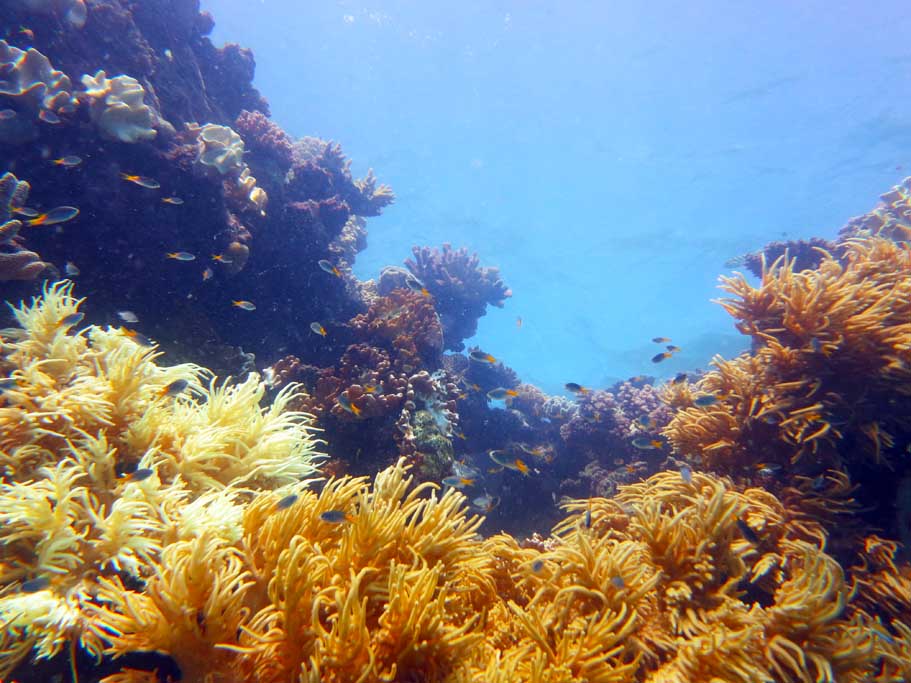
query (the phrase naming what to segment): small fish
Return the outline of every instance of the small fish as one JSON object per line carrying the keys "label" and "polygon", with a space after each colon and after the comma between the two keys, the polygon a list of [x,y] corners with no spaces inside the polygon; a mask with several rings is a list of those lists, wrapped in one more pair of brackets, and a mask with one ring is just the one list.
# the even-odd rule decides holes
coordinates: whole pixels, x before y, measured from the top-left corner
{"label": "small fish", "polygon": [[544,568],[545,564],[544,560],[539,559],[532,562],[531,567],[532,571],[536,574],[540,574]]}
{"label": "small fish", "polygon": [[159,396],[163,397],[168,396],[172,397],[176,396],[185,390],[190,385],[187,379],[179,379],[170,383],[159,392]]}
{"label": "small fish", "polygon": [[613,586],[619,590],[625,588],[626,584],[622,576],[618,575],[612,577],[611,582]]}
{"label": "small fish", "polygon": [[161,202],[166,204],[178,206],[184,204],[184,200],[179,197],[173,196],[161,198]]}
{"label": "small fish", "polygon": [[419,293],[426,297],[430,297],[430,292],[426,288],[417,278],[412,275],[407,275],[405,279],[405,284],[408,289],[417,293]]}
{"label": "small fish", "polygon": [[673,354],[670,352],[663,352],[659,353],[652,357],[651,361],[654,363],[659,363],[666,359],[671,358]]}
{"label": "small fish", "polygon": [[120,310],[122,311],[117,311],[116,315],[124,322],[131,324],[139,323],[139,317],[133,312],[129,310]]}
{"label": "small fish", "polygon": [[336,266],[327,260],[323,259],[318,261],[318,266],[324,271],[330,274],[332,274],[338,277],[341,277],[341,273]]}
{"label": "small fish", "polygon": [[319,516],[321,520],[328,523],[337,524],[353,521],[353,516],[342,510],[332,510],[321,513]]}
{"label": "small fish", "polygon": [[677,353],[681,351],[681,347],[674,345],[667,345],[666,348],[668,352],[673,353]]}
{"label": "small fish", "polygon": [[[493,356],[480,350],[472,351],[469,354],[470,359],[475,361],[484,363],[493,364],[497,363],[497,359]],[[477,388],[480,390],[480,387]]]}
{"label": "small fish", "polygon": [[255,311],[256,307],[254,303],[246,300],[232,300],[232,306],[247,311]]}
{"label": "small fish", "polygon": [[812,480],[811,485],[812,490],[817,492],[821,491],[825,488],[826,482],[824,475],[819,475]]}
{"label": "small fish", "polygon": [[518,392],[514,390],[500,387],[488,391],[486,395],[489,399],[494,401],[505,400],[509,398],[518,396]]}
{"label": "small fish", "polygon": [[81,164],[83,160],[81,157],[74,155],[68,155],[51,161],[55,165],[69,168],[77,166]]}
{"label": "small fish", "polygon": [[311,322],[310,327],[311,331],[321,336],[325,337],[327,336],[327,332],[323,326],[318,322]]}
{"label": "small fish", "polygon": [[685,465],[680,468],[680,475],[682,480],[687,484],[692,484],[692,470],[687,466]]}
{"label": "small fish", "polygon": [[156,472],[151,468],[141,468],[134,471],[128,475],[127,479],[132,482],[139,482],[144,481],[149,478]]}
{"label": "small fish", "polygon": [[651,416],[647,415],[640,415],[636,420],[637,425],[642,428],[646,430],[653,430],[657,425],[656,421]]}
{"label": "small fish", "polygon": [[744,521],[738,518],[736,521],[738,528],[745,539],[753,545],[758,545],[760,542],[760,538],[752,528]]}
{"label": "small fish", "polygon": [[660,439],[645,437],[638,437],[632,440],[632,445],[636,448],[642,450],[659,450],[663,448],[664,444]]}
{"label": "small fish", "polygon": [[29,40],[34,40],[35,36],[34,31],[24,26],[20,25],[19,29],[17,33],[22,36]]}
{"label": "small fish", "polygon": [[470,478],[455,476],[448,476],[442,480],[443,485],[459,489],[466,487],[474,486],[475,480]]}
{"label": "small fish", "polygon": [[379,384],[371,383],[366,383],[363,385],[363,389],[366,394],[375,394],[382,393],[382,389]]}
{"label": "small fish", "polygon": [[119,176],[124,180],[130,182],[147,189],[160,189],[160,183],[154,179],[138,175],[123,173],[122,171]]}
{"label": "small fish", "polygon": [[526,476],[529,474],[529,468],[523,460],[519,458],[515,458],[513,461],[513,468],[521,473]]}
{"label": "small fish", "polygon": [[459,462],[453,463],[453,471],[458,477],[470,479],[476,479],[480,474],[477,468]]}
{"label": "small fish", "polygon": [[352,403],[346,394],[339,394],[337,401],[342,408],[348,412],[352,413],[356,417],[360,417],[362,410],[358,406]]}
{"label": "small fish", "polygon": [[523,320],[521,316],[518,316],[516,320],[517,329],[521,329],[523,324]]}
{"label": "small fish", "polygon": [[212,278],[214,274],[213,270],[209,267],[206,267],[202,272],[202,280],[205,282]]}
{"label": "small fish", "polygon": [[298,494],[291,494],[278,501],[276,505],[276,510],[283,510],[291,507],[298,499]]}
{"label": "small fish", "polygon": [[590,529],[592,525],[592,503],[590,497],[588,501],[588,506],[585,514],[583,518],[583,525],[585,529]]}
{"label": "small fish", "polygon": [[166,258],[183,262],[188,262],[193,261],[197,258],[194,254],[184,251],[179,251],[175,252],[170,252],[166,253]]}
{"label": "small fish", "polygon": [[467,436],[462,432],[458,431],[456,431],[452,434],[456,437],[462,440],[467,440]]}
{"label": "small fish", "polygon": [[28,226],[52,225],[67,222],[79,215],[79,208],[68,206],[59,206],[45,213],[40,214],[24,222]]}
{"label": "small fish", "polygon": [[52,111],[48,109],[41,109],[38,115],[39,120],[52,125],[56,125],[61,123],[62,121],[58,115]]}
{"label": "small fish", "polygon": [[519,458],[513,456],[502,450],[491,450],[488,455],[495,463],[505,468],[521,472],[526,475],[530,472],[526,463]]}
{"label": "small fish", "polygon": [[782,469],[782,465],[775,463],[767,463],[761,462],[753,465],[754,469],[758,472],[763,473],[779,473]]}
{"label": "small fish", "polygon": [[174,57],[172,51],[168,48],[163,51],[163,54],[168,61],[173,61]]}
{"label": "small fish", "polygon": [[530,455],[537,457],[544,457],[547,453],[547,449],[543,446],[536,446],[531,448],[524,444],[520,444],[520,449],[524,452]]}
{"label": "small fish", "polygon": [[33,218],[39,216],[40,212],[35,209],[27,207],[15,207],[10,210],[15,214],[21,215],[27,218]]}
{"label": "small fish", "polygon": [[716,395],[712,394],[705,394],[697,397],[693,400],[693,404],[698,407],[708,407],[713,405],[717,403],[719,399]]}
{"label": "small fish", "polygon": [[0,121],[4,121],[13,119],[17,116],[17,112],[12,109],[4,109],[0,111]]}
{"label": "small fish", "polygon": [[66,316],[60,320],[60,326],[64,328],[68,328],[79,324],[85,318],[84,313],[80,312],[75,312]]}
{"label": "small fish", "polygon": [[652,342],[660,344],[664,344],[668,343],[672,341],[670,338],[664,337],[659,337],[652,338]]}
{"label": "small fish", "polygon": [[20,587],[20,591],[24,593],[33,593],[47,589],[50,585],[50,578],[46,576],[41,576],[23,582]]}
{"label": "small fish", "polygon": [[613,459],[613,464],[617,466],[621,466],[625,464],[625,460],[621,457],[617,457]]}
{"label": "small fish", "polygon": [[146,336],[134,330],[126,329],[122,329],[122,333],[133,340],[137,344],[144,347],[152,347],[156,343]]}
{"label": "small fish", "polygon": [[226,256],[222,254],[215,254],[211,255],[211,260],[227,265],[233,264],[233,260]]}
{"label": "small fish", "polygon": [[577,383],[569,382],[564,385],[567,390],[573,393],[578,394],[585,394],[589,392],[589,389]]}
{"label": "small fish", "polygon": [[484,495],[473,499],[472,504],[476,508],[486,514],[488,514],[494,510],[500,502],[500,498],[486,493]]}
{"label": "small fish", "polygon": [[672,381],[673,384],[678,385],[684,383],[687,379],[687,373],[683,372],[676,374]]}
{"label": "small fish", "polygon": [[0,391],[3,391],[11,389],[17,386],[17,381],[12,378],[8,377],[0,379]]}
{"label": "small fish", "polygon": [[64,268],[64,273],[69,277],[78,277],[81,273],[80,269],[71,261],[67,261]]}

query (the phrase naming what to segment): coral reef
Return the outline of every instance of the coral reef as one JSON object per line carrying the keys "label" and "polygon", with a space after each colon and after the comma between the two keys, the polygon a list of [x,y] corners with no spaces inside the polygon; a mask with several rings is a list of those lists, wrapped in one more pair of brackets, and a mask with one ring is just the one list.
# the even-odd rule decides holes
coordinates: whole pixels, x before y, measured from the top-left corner
{"label": "coral reef", "polygon": [[[113,622],[99,622],[96,613],[104,609],[98,598],[112,583],[133,585],[138,600],[157,595],[156,573],[161,563],[225,560],[226,577],[238,564],[228,549],[240,539],[241,502],[251,489],[292,491],[315,472],[316,444],[306,415],[284,410],[295,394],[291,385],[267,408],[259,407],[266,387],[254,376],[239,384],[217,384],[202,368],[188,364],[160,368],[154,361],[161,354],[136,335],[119,328],[81,327],[81,301],[72,296],[72,283],[61,282],[46,288],[41,298],[14,310],[20,326],[0,332],[0,366],[6,379],[0,401],[0,540],[5,550],[0,569],[0,677],[5,678],[27,654],[49,659],[70,644],[100,656],[112,634]],[[211,609],[222,610],[217,585],[200,582],[191,587],[198,595],[212,596]],[[228,634],[216,630],[217,617],[213,613],[209,635],[220,638]],[[171,602],[183,614],[187,602]]]}
{"label": "coral reef", "polygon": [[414,259],[407,259],[404,264],[434,298],[443,322],[446,350],[464,350],[463,340],[473,336],[477,329],[477,320],[485,314],[487,305],[502,307],[506,298],[511,297],[511,292],[500,278],[498,267],[481,267],[478,254],[471,254],[464,248],[453,250],[450,244],[444,244],[441,250],[437,249],[413,247]]}

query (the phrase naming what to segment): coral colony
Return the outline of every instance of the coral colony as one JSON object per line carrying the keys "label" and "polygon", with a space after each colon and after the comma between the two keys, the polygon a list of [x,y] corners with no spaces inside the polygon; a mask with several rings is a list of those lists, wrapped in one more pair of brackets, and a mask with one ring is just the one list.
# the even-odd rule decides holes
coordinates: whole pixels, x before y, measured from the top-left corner
{"label": "coral colony", "polygon": [[[366,243],[367,221],[392,203],[394,194],[371,173],[356,180],[339,145],[314,138],[291,139],[269,116],[268,104],[252,86],[253,56],[233,44],[217,50],[205,37],[214,23],[192,0],[5,2],[1,25],[24,27],[0,42],[0,138],[8,167],[0,179],[0,280],[13,311],[0,339],[0,673],[1,680],[303,682],[404,681],[595,683],[699,681],[889,683],[911,680],[911,570],[904,547],[911,541],[911,206],[909,181],[891,190],[871,213],[851,220],[835,240],[775,244],[739,260],[760,275],[757,286],[741,275],[723,278],[724,306],[752,351],[660,384],[638,376],[603,389],[567,381],[568,396],[549,396],[503,365],[500,349],[464,348],[488,306],[502,307],[511,294],[498,272],[464,249],[415,247],[411,258],[362,283],[350,267]],[[656,363],[677,353],[672,340],[656,336]]]}

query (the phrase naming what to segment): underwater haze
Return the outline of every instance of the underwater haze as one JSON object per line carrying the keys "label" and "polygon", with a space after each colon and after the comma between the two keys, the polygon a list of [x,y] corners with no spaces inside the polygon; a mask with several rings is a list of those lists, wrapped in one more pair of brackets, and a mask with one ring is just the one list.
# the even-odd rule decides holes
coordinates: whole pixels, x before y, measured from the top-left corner
{"label": "underwater haze", "polygon": [[[375,278],[383,265],[401,263],[413,245],[448,243],[477,251],[483,265],[497,265],[513,293],[503,311],[489,309],[473,342],[504,360],[525,380],[555,394],[568,380],[603,387],[622,377],[647,373],[664,377],[705,365],[716,352],[731,357],[746,344],[722,309],[712,302],[726,260],[774,240],[833,235],[846,218],[866,211],[903,170],[911,137],[909,97],[911,15],[903,2],[864,3],[588,2],[296,2],[292,0],[203,0],[216,19],[213,41],[233,41],[252,48],[257,62],[255,85],[268,95],[274,119],[294,135],[313,135],[342,142],[360,176],[370,167],[396,190],[396,204],[370,223],[369,249],[359,255],[354,272],[361,278]],[[654,335],[670,336],[683,350],[661,366],[651,363]]]}

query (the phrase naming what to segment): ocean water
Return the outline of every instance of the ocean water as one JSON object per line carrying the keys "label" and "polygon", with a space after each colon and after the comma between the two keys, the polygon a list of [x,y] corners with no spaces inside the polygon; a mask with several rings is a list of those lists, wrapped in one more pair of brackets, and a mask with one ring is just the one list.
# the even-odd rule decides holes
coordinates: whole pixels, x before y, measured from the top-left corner
{"label": "ocean water", "polygon": [[[0,316],[0,683],[313,683],[640,683],[644,681],[911,682],[911,28],[905,4],[660,2],[293,2],[289,0],[0,0]],[[417,247],[464,247],[499,272],[511,293],[502,306],[472,307],[486,275],[472,271],[455,287],[437,252],[411,273],[393,272]],[[786,242],[795,261],[769,274],[763,298],[756,294],[755,262]],[[728,311],[716,302],[720,275],[748,272]],[[371,169],[396,197],[358,183]],[[457,348],[479,314],[477,333]]]}
{"label": "ocean water", "polygon": [[[600,387],[624,377],[646,373],[665,377],[704,366],[715,353],[732,356],[746,345],[713,299],[726,260],[774,240],[832,236],[848,217],[866,212],[905,169],[911,140],[909,14],[900,2],[883,2],[874,11],[861,3],[587,2],[294,2],[290,0],[203,0],[217,19],[213,38],[253,47],[257,62],[256,85],[268,96],[274,119],[292,133],[338,140],[361,173],[370,167],[397,192],[397,203],[369,224],[369,248],[358,257],[355,272],[365,280],[410,255],[411,246],[450,243],[477,251],[483,264],[498,266],[513,295],[503,310],[488,310],[474,342],[506,361],[526,380],[556,394],[567,380]],[[683,350],[673,361],[653,366],[651,337],[670,336]]]}

